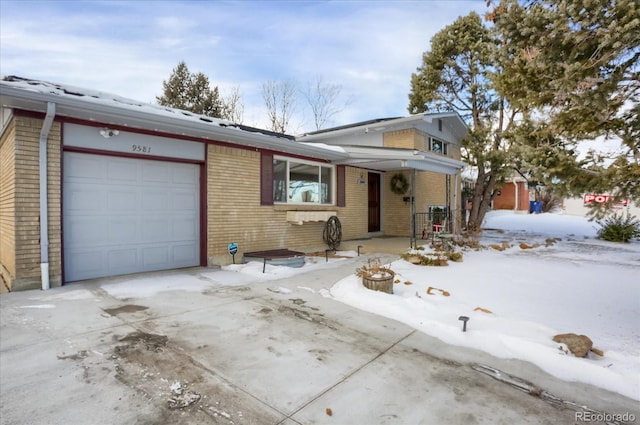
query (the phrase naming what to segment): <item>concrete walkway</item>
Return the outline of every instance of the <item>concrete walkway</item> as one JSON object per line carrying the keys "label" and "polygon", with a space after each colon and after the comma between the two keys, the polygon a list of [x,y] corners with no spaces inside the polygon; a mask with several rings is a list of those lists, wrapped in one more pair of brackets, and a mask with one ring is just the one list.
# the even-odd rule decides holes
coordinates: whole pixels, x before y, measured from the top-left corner
{"label": "concrete walkway", "polygon": [[101,286],[133,278],[98,280],[48,290],[0,294],[0,423],[9,424],[332,424],[575,424],[573,408],[559,408],[471,368],[476,363],[486,364],[536,384],[553,395],[599,411],[639,414],[637,402],[587,385],[559,381],[526,362],[496,359],[482,352],[450,346],[395,321],[361,311],[328,298],[325,291],[375,255],[388,262],[397,256],[377,253],[371,245],[363,256],[345,260],[334,268],[318,270],[275,281],[253,283],[234,287],[221,285],[208,268],[145,275],[163,277],[187,274],[212,284],[205,292],[166,291],[147,297],[120,299],[110,296]]}

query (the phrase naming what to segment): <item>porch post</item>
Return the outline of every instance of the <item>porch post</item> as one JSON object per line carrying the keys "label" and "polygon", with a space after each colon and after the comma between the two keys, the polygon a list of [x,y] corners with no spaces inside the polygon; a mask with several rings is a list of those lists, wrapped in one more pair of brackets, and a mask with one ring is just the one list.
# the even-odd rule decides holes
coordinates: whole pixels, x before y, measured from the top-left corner
{"label": "porch post", "polygon": [[409,223],[410,227],[410,248],[414,249],[415,241],[415,193],[416,169],[412,168],[410,172],[410,219]]}
{"label": "porch post", "polygon": [[454,201],[453,203],[454,207],[452,213],[453,228],[451,233],[456,234],[457,234],[457,208],[461,206],[458,205],[458,195],[459,173],[456,173],[454,179],[454,186],[453,190],[454,196]]}

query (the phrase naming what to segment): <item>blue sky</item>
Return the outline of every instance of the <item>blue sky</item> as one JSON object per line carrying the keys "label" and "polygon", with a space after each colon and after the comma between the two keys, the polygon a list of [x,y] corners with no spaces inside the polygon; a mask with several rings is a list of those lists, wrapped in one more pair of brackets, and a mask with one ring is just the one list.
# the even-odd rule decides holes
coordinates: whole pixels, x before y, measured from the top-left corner
{"label": "blue sky", "polygon": [[[162,83],[180,61],[185,61],[191,72],[203,72],[225,95],[233,86],[240,89],[245,107],[244,124],[266,127],[266,113],[261,95],[262,84],[269,80],[292,80],[302,89],[319,76],[327,83],[341,85],[344,110],[332,119],[331,126],[376,118],[407,115],[410,76],[421,63],[422,52],[428,50],[430,39],[436,32],[472,10],[484,14],[486,6],[485,0],[413,1],[248,1],[66,1],[0,0],[0,74],[16,75],[103,91],[151,103],[162,93]],[[297,111],[290,126],[290,134],[314,130],[312,117],[300,95]]]}

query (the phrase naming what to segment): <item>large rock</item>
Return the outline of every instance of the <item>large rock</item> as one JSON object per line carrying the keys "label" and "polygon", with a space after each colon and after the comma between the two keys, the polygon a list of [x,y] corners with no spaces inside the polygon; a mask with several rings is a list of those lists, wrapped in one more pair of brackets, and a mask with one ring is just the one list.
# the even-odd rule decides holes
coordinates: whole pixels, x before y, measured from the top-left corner
{"label": "large rock", "polygon": [[592,348],[593,344],[592,340],[588,337],[584,335],[579,335],[572,333],[567,333],[563,334],[558,334],[553,337],[553,341],[567,345],[568,349],[577,357],[586,357],[589,352]]}

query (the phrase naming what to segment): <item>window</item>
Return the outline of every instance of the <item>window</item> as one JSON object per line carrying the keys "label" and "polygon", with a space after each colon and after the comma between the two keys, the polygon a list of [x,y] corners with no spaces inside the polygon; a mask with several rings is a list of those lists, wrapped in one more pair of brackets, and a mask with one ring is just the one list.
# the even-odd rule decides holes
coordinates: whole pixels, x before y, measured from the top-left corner
{"label": "window", "polygon": [[273,159],[273,199],[274,203],[297,203],[330,204],[334,204],[334,167],[320,164],[309,161],[295,160],[290,160],[277,157]]}
{"label": "window", "polygon": [[432,137],[430,141],[430,149],[432,152],[444,155],[448,154],[447,153],[447,143],[444,142],[438,139]]}

